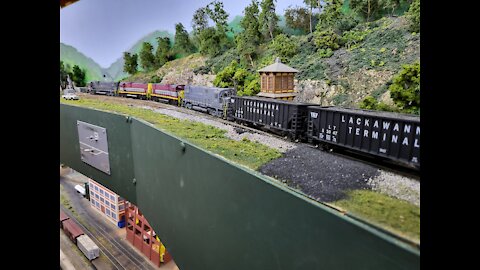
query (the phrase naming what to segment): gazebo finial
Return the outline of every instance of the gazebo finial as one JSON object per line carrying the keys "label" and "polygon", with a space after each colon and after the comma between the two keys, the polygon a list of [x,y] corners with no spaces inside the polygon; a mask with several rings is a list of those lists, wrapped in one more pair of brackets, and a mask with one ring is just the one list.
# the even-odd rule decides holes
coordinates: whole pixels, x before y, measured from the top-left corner
{"label": "gazebo finial", "polygon": [[282,63],[279,57],[276,57],[275,62],[276,63]]}

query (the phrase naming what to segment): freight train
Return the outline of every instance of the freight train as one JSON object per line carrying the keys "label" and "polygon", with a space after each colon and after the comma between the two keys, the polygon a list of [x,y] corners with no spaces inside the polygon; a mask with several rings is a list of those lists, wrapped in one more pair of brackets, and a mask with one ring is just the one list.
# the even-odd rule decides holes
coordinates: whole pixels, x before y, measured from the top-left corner
{"label": "freight train", "polygon": [[[234,88],[223,88],[187,85],[165,85],[150,83],[121,82],[117,84],[108,82],[111,87],[109,93],[114,96],[127,97],[149,100],[154,100],[208,113],[225,119],[264,130],[299,141],[307,142],[329,150],[335,148],[345,149],[379,159],[392,161],[408,168],[420,170],[420,117],[414,115],[326,106],[267,98],[250,96],[237,96]],[[98,94],[94,84],[90,93]]]}
{"label": "freight train", "polygon": [[98,247],[88,236],[84,234],[83,230],[69,217],[60,209],[60,227],[65,233],[68,237],[82,252],[89,261],[93,260],[99,256],[100,251]]}

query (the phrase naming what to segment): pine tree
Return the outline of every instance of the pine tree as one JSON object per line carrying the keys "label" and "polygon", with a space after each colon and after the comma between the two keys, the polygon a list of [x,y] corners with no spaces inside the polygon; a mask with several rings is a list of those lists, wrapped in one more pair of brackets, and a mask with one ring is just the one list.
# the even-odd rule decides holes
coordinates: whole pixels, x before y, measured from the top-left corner
{"label": "pine tree", "polygon": [[140,63],[142,68],[146,71],[152,71],[155,67],[155,57],[152,52],[153,48],[151,44],[147,42],[143,42],[141,51],[140,52]]}
{"label": "pine tree", "polygon": [[314,32],[313,31],[313,25],[312,21],[313,13],[313,8],[316,8],[319,3],[319,1],[317,0],[304,0],[304,2],[308,7],[309,5],[310,10],[309,15],[309,25],[310,33]]}
{"label": "pine tree", "polygon": [[307,9],[302,7],[290,7],[285,10],[285,13],[286,25],[294,29],[299,29],[303,31],[303,33],[307,33],[309,30],[309,13]]}
{"label": "pine tree", "polygon": [[80,87],[82,87],[86,85],[85,79],[86,75],[86,74],[85,70],[79,69],[81,68],[77,65],[74,65],[73,69],[72,70],[72,80],[75,84],[75,86]]}
{"label": "pine tree", "polygon": [[242,57],[247,58],[252,66],[254,66],[253,58],[257,55],[255,53],[257,48],[260,43],[261,38],[261,34],[259,31],[259,25],[258,21],[259,11],[258,4],[257,0],[252,0],[251,4],[245,8],[244,12],[244,16],[240,22],[240,24],[244,30],[237,37],[237,50]]}
{"label": "pine tree", "polygon": [[155,68],[158,68],[157,69],[161,67],[167,62],[173,59],[171,49],[170,42],[170,38],[168,37],[158,37],[157,39],[158,45],[155,56]]}
{"label": "pine tree", "polygon": [[175,26],[176,31],[175,34],[175,38],[174,51],[178,53],[187,54],[193,53],[195,49],[193,45],[190,40],[188,33],[185,29],[182,23],[177,23]]}
{"label": "pine tree", "polygon": [[137,59],[138,59],[138,55],[136,54],[131,55],[129,52],[124,52],[124,72],[125,72],[131,75],[135,74],[137,71],[138,66]]}
{"label": "pine tree", "polygon": [[275,0],[262,0],[261,4],[261,8],[262,10],[259,15],[259,19],[260,27],[261,31],[264,36],[265,37],[270,40],[273,40],[274,36],[274,34],[278,29],[277,23],[279,19],[275,12]]}

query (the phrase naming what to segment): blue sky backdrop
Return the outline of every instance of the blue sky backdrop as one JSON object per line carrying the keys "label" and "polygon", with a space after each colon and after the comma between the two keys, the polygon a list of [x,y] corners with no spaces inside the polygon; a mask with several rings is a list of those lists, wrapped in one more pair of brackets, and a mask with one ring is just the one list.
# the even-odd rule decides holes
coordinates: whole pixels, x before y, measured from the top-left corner
{"label": "blue sky backdrop", "polygon": [[[81,0],[60,10],[60,42],[73,46],[87,56],[92,58],[105,69],[117,59],[137,41],[148,34],[156,30],[165,30],[175,33],[174,25],[180,21],[190,33],[191,29],[191,20],[196,9],[205,6],[213,0]],[[223,0],[225,10],[229,15],[229,22],[237,15],[242,15],[244,8],[251,3],[251,0]],[[285,10],[289,5],[296,6],[304,6],[303,0],[276,0],[276,13],[283,15]]]}

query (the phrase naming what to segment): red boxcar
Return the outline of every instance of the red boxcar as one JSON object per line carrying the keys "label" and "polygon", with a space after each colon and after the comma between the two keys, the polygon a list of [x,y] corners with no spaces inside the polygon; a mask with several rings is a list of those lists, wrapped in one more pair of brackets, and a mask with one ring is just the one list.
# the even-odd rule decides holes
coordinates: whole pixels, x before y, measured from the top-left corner
{"label": "red boxcar", "polygon": [[69,219],[62,222],[64,231],[66,235],[70,238],[72,242],[77,243],[77,237],[84,234],[83,230],[73,221],[74,220]]}
{"label": "red boxcar", "polygon": [[69,218],[61,209],[60,212],[60,228],[64,228],[63,227],[62,225],[63,221],[70,219]]}

